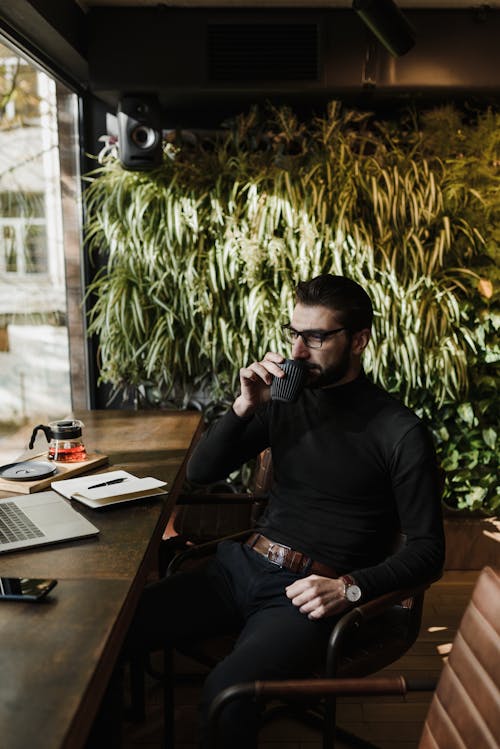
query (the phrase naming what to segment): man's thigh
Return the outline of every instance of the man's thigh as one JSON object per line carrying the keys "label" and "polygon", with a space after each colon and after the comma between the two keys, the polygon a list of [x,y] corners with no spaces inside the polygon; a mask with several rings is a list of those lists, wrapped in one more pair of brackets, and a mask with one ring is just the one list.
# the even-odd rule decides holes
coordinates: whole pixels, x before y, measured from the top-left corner
{"label": "man's thigh", "polygon": [[235,644],[233,651],[213,669],[206,682],[203,698],[205,708],[221,690],[236,683],[261,679],[276,679],[297,678],[311,673],[323,663],[329,635],[336,619],[316,621],[310,620],[291,604],[289,608],[282,606],[265,608],[255,613],[248,619]]}
{"label": "man's thigh", "polygon": [[150,650],[159,649],[168,644],[173,645],[206,636],[240,631],[243,622],[235,607],[226,574],[219,563],[214,559],[204,566],[188,572],[181,572],[148,585],[143,591],[130,633],[130,640],[134,647]]}

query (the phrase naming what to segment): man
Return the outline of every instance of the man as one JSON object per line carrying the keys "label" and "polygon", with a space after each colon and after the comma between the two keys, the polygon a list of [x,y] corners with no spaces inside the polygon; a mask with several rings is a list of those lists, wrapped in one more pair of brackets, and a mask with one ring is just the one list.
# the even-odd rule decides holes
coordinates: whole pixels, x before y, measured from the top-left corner
{"label": "man", "polygon": [[[234,651],[209,674],[202,697],[202,727],[211,701],[222,689],[235,683],[260,679],[294,678],[308,673],[323,657],[333,618],[354,604],[393,590],[437,578],[443,565],[444,545],[435,457],[429,433],[414,414],[368,380],[362,371],[361,357],[369,341],[373,313],[369,297],[359,285],[342,276],[323,275],[298,285],[293,318],[283,331],[292,344],[291,355],[307,368],[306,386],[295,404],[270,400],[272,377],[284,377],[281,354],[272,353],[240,370],[241,391],[229,412],[206,433],[189,461],[188,479],[207,484],[223,477],[270,445],[273,453],[273,482],[268,505],[254,536],[247,543],[225,542],[219,545],[217,556],[202,572],[180,574],[151,586],[145,593],[137,619],[138,635],[149,647],[215,633],[239,632]],[[255,747],[256,718],[252,704],[235,703],[224,712],[221,747]],[[405,548],[391,555],[391,544],[399,527],[408,537]]]}

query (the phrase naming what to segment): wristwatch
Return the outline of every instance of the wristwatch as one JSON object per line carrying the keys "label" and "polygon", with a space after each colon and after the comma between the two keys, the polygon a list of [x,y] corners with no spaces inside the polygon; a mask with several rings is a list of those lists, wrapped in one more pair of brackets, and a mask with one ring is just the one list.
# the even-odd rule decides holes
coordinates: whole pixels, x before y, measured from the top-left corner
{"label": "wristwatch", "polygon": [[352,577],[348,575],[341,576],[341,578],[344,583],[344,595],[345,599],[352,603],[356,603],[361,599],[362,593],[360,588]]}

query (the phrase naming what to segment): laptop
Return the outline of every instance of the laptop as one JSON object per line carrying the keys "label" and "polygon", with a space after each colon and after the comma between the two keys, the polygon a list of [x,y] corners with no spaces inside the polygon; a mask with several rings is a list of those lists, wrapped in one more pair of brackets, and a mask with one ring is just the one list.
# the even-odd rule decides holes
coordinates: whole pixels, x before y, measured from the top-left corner
{"label": "laptop", "polygon": [[0,553],[7,552],[76,539],[98,534],[99,530],[69,505],[68,501],[63,498],[53,491],[46,491],[23,496],[18,495],[0,499]]}

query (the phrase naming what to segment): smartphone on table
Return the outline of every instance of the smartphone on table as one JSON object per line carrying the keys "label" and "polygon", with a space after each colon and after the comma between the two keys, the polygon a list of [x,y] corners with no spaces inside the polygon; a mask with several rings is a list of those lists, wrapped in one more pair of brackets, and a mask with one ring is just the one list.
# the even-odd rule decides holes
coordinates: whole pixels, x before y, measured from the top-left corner
{"label": "smartphone on table", "polygon": [[48,592],[54,588],[58,580],[50,579],[27,578],[9,577],[0,577],[0,600],[12,600],[37,601],[46,596]]}

